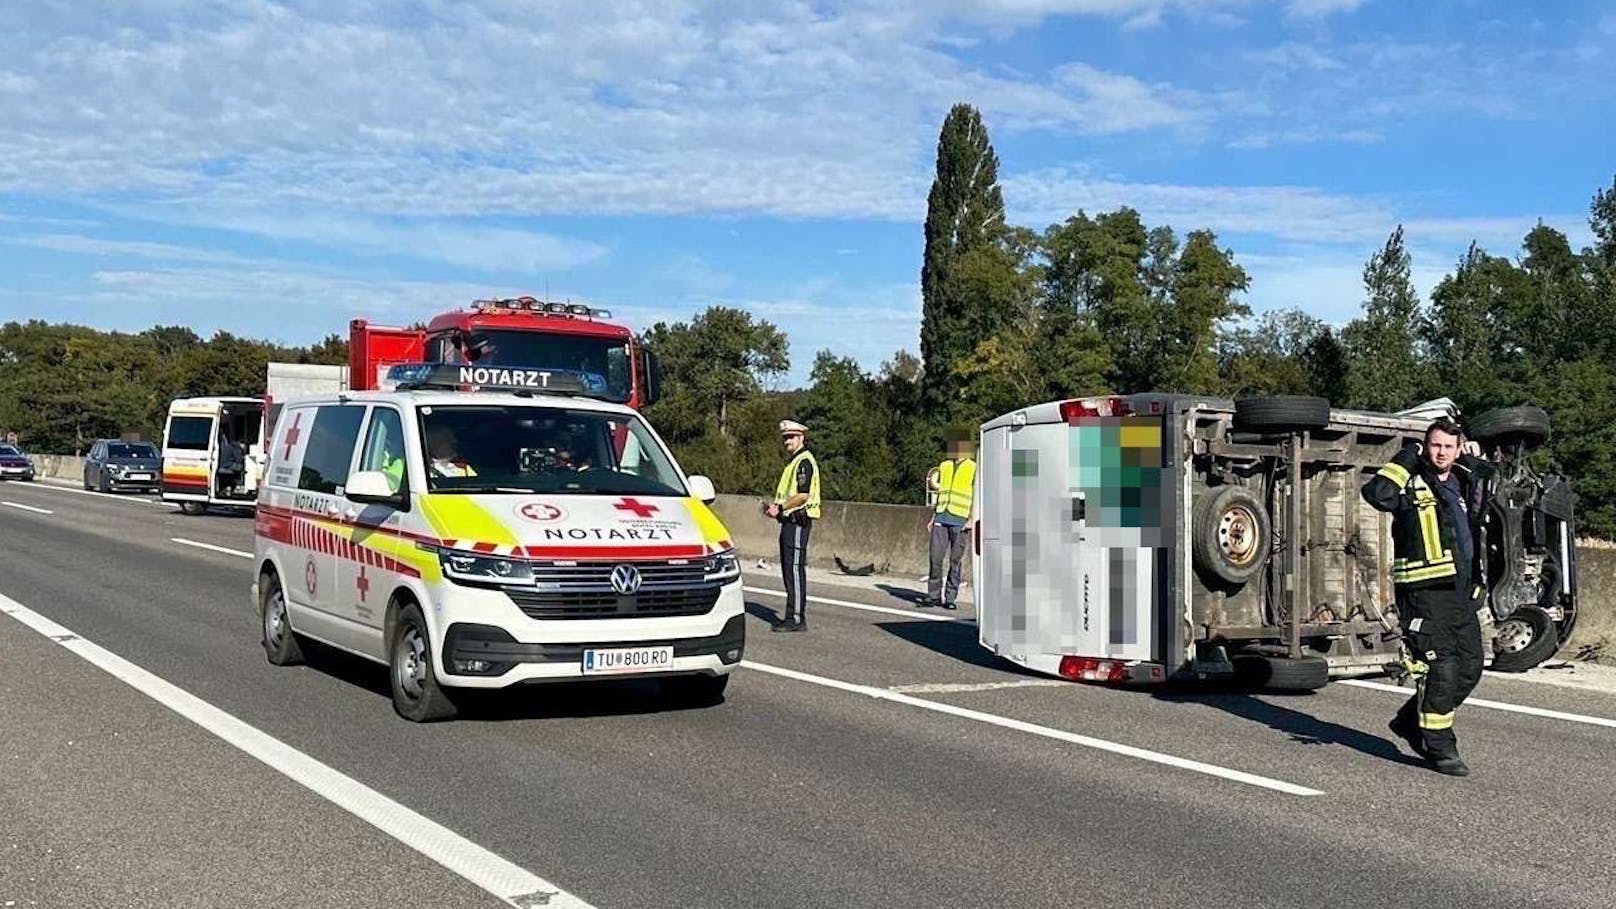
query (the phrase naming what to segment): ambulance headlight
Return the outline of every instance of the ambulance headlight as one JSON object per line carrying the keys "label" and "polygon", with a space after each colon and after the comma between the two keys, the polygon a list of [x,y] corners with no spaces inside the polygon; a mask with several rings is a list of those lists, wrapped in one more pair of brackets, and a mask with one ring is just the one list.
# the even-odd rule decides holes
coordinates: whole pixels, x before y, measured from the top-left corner
{"label": "ambulance headlight", "polygon": [[725,584],[740,577],[740,564],[735,554],[732,550],[707,557],[704,566],[705,581]]}
{"label": "ambulance headlight", "polygon": [[493,556],[439,549],[440,563],[446,576],[452,579],[477,584],[519,585],[530,585],[534,582],[530,566],[527,562]]}

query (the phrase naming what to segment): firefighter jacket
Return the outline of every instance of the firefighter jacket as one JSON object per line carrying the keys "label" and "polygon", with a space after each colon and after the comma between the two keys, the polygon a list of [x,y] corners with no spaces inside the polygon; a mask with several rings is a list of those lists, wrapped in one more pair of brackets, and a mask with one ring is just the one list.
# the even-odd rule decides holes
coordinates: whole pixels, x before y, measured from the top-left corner
{"label": "firefighter jacket", "polygon": [[1453,519],[1438,490],[1433,469],[1412,444],[1402,449],[1363,486],[1362,496],[1372,508],[1392,514],[1394,555],[1392,578],[1399,590],[1442,588],[1456,589],[1461,574],[1466,574],[1479,587],[1483,578],[1484,541],[1481,525],[1491,496],[1492,464],[1462,453],[1452,468],[1466,505],[1472,540],[1473,561],[1466,573],[1460,571]]}

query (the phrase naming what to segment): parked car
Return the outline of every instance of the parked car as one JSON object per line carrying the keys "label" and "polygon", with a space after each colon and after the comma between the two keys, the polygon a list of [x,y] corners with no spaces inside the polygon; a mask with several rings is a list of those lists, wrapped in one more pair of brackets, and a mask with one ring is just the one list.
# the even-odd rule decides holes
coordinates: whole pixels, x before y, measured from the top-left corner
{"label": "parked car", "polygon": [[31,461],[18,447],[8,444],[0,444],[0,479],[9,479],[31,481],[35,476],[35,471]]}
{"label": "parked car", "polygon": [[161,471],[161,458],[156,446],[148,442],[134,442],[111,439],[104,439],[95,442],[86,458],[83,473],[83,485],[85,489],[94,489],[104,492],[127,490],[155,491]]}

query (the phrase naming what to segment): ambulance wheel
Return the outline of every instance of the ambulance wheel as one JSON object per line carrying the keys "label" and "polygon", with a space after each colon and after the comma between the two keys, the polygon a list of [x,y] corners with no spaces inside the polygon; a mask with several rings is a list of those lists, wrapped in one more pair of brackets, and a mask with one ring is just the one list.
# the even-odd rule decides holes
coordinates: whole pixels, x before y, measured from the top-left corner
{"label": "ambulance wheel", "polygon": [[1494,644],[1494,658],[1490,669],[1501,672],[1523,672],[1540,664],[1552,656],[1559,648],[1560,638],[1553,620],[1547,612],[1537,606],[1522,606],[1498,624]]}
{"label": "ambulance wheel", "polygon": [[1322,688],[1328,683],[1328,662],[1321,656],[1305,656],[1298,659],[1260,654],[1237,654],[1232,657],[1236,680],[1245,686],[1276,691],[1310,691]]}
{"label": "ambulance wheel", "polygon": [[715,705],[722,700],[730,675],[686,675],[666,678],[662,680],[664,695],[676,705],[697,707]]}
{"label": "ambulance wheel", "polygon": [[401,606],[393,626],[389,647],[389,662],[392,699],[397,713],[402,717],[413,722],[430,722],[452,718],[458,712],[454,701],[438,683],[433,668],[428,628],[419,607],[413,603],[406,603]]}
{"label": "ambulance wheel", "polygon": [[1233,424],[1234,430],[1264,433],[1285,433],[1318,430],[1326,427],[1330,420],[1330,402],[1323,398],[1304,396],[1266,396],[1241,399],[1235,402]]}
{"label": "ambulance wheel", "polygon": [[179,503],[180,511],[187,515],[195,516],[204,514],[208,506],[204,503],[186,501]]}
{"label": "ambulance wheel", "polygon": [[290,624],[283,591],[278,578],[274,572],[268,571],[260,576],[260,603],[262,642],[268,661],[275,666],[288,666],[302,664],[303,657],[298,639]]}
{"label": "ambulance wheel", "polygon": [[1231,484],[1218,487],[1198,503],[1193,514],[1192,531],[1193,561],[1202,571],[1231,584],[1242,584],[1259,572],[1267,561],[1271,548],[1271,520],[1262,502],[1246,487]]}
{"label": "ambulance wheel", "polygon": [[1494,409],[1484,412],[1466,425],[1465,430],[1467,436],[1481,443],[1507,442],[1519,440],[1532,448],[1546,441],[1550,434],[1550,423],[1548,414],[1542,408],[1531,406],[1521,406]]}

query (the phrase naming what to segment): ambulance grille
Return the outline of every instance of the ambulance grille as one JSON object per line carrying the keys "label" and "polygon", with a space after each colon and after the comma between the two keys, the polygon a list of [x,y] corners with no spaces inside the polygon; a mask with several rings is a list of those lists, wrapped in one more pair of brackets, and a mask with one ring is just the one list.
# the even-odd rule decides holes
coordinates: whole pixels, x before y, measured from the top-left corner
{"label": "ambulance grille", "polygon": [[685,562],[635,562],[643,580],[638,591],[631,595],[619,595],[610,585],[610,575],[617,562],[582,562],[566,565],[534,563],[535,585],[531,588],[507,588],[506,592],[515,605],[531,618],[551,620],[665,617],[703,615],[715,607],[720,591],[720,585],[705,581],[702,561]]}

